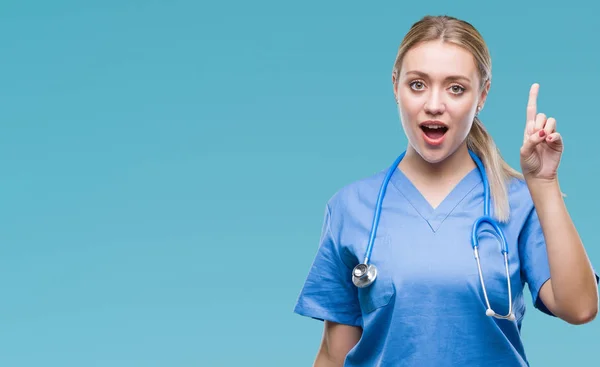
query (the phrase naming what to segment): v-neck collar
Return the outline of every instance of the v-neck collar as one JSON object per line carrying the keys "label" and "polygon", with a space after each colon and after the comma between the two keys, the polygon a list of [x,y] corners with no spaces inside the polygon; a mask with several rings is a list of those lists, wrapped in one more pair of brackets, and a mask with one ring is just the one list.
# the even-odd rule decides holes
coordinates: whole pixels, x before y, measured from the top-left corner
{"label": "v-neck collar", "polygon": [[451,191],[436,208],[432,207],[422,194],[399,168],[396,169],[390,180],[398,190],[428,224],[433,232],[436,232],[444,221],[464,198],[470,192],[482,181],[478,170],[476,167],[463,177]]}

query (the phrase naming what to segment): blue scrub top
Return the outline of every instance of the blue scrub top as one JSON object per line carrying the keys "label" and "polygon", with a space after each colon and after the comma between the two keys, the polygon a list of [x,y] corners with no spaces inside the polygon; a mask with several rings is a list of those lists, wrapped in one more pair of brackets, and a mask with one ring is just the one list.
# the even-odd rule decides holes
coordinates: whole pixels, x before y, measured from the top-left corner
{"label": "blue scrub top", "polygon": [[[471,232],[474,221],[483,214],[483,185],[478,169],[469,172],[435,210],[401,171],[396,169],[390,180],[383,203],[379,226],[370,262],[378,267],[378,277],[370,287],[358,289],[351,281],[351,270],[364,258],[378,193],[386,171],[355,182],[339,190],[327,203],[319,248],[293,312],[309,317],[363,327],[363,334],[360,340],[347,356],[345,366],[498,366],[529,366],[520,335],[525,308],[523,289],[527,282],[535,306],[544,313],[551,314],[538,296],[539,289],[550,277],[545,241],[533,203],[525,182],[515,179],[509,185],[510,215],[509,223],[501,223],[509,247],[509,264],[515,320],[499,320],[485,315],[486,307],[471,244]],[[503,315],[508,313],[508,295],[503,256],[498,242],[485,225],[480,232],[480,256],[483,275],[492,309]]]}

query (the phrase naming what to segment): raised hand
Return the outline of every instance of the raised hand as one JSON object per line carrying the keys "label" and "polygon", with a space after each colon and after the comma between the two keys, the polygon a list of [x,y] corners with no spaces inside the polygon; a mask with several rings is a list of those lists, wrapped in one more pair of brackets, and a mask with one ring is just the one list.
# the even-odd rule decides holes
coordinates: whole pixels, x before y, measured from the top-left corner
{"label": "raised hand", "polygon": [[561,136],[556,130],[556,120],[553,118],[547,118],[545,114],[537,112],[537,98],[540,85],[536,83],[531,86],[527,108],[527,117],[523,143],[520,152],[520,161],[522,172],[526,180],[534,179],[547,180],[556,180],[558,168],[563,150],[563,142]]}

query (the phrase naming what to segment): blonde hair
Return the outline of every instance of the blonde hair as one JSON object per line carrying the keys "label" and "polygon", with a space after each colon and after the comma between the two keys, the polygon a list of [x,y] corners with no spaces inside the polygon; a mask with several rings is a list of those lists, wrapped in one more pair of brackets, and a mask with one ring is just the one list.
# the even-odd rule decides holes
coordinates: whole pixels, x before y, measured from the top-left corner
{"label": "blonde hair", "polygon": [[[491,79],[491,57],[485,42],[479,32],[468,22],[449,16],[425,16],[411,27],[400,45],[393,69],[394,76],[398,75],[406,52],[419,43],[437,40],[454,44],[464,48],[472,54],[476,62],[481,80],[480,89],[482,90]],[[510,210],[508,198],[508,182],[513,178],[522,179],[522,175],[505,162],[493,140],[478,117],[476,115],[467,139],[467,146],[481,159],[486,171],[490,188],[490,193],[494,217],[501,222],[505,222],[509,219]]]}

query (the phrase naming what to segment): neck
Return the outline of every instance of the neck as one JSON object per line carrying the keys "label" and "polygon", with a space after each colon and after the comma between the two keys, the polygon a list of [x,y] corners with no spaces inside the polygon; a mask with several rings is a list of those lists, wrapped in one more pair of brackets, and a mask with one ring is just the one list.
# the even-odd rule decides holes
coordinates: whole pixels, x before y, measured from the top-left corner
{"label": "neck", "polygon": [[425,182],[441,180],[446,181],[453,181],[464,176],[477,166],[469,154],[467,146],[465,142],[453,153],[441,162],[435,163],[430,163],[426,161],[416,152],[412,146],[408,146],[405,157],[402,160],[399,167],[407,176],[420,177],[420,181],[425,181]]}

